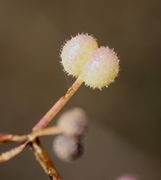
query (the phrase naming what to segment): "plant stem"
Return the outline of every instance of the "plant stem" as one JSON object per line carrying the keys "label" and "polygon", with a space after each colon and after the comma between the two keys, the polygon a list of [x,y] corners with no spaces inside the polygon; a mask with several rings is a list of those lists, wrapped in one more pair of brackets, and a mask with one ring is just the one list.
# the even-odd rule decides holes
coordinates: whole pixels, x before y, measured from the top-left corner
{"label": "plant stem", "polygon": [[78,90],[82,83],[79,78],[73,83],[73,84],[67,91],[64,96],[61,97],[51,108],[34,127],[33,130],[34,131],[41,129],[46,127],[50,122],[57,114],[64,106],[70,99],[75,93]]}
{"label": "plant stem", "polygon": [[28,136],[29,141],[32,141],[39,137],[43,136],[56,135],[62,133],[62,131],[59,127],[55,126],[51,127],[50,127],[43,129],[39,129],[41,130],[34,131],[30,134]]}
{"label": "plant stem", "polygon": [[18,142],[16,143],[20,142],[21,142],[21,143],[26,141],[27,140],[27,136],[25,135],[20,135],[10,134],[0,133],[0,143],[14,142]]}
{"label": "plant stem", "polygon": [[49,177],[52,180],[61,180],[61,179],[59,175],[51,161],[49,160],[48,156],[40,142],[38,138],[34,140],[31,144],[32,150],[36,158],[45,172]]}
{"label": "plant stem", "polygon": [[[42,132],[41,130],[47,126],[50,122],[64,106],[70,99],[75,93],[79,88],[83,82],[78,79],[73,83],[73,84],[67,91],[64,96],[62,96],[40,120],[34,127],[33,130],[33,135],[35,132],[35,136],[42,134]],[[49,159],[46,152],[45,151],[42,146],[39,139],[37,138],[36,140],[32,141],[31,146],[34,153],[37,159],[44,170],[52,180],[61,180],[57,172],[57,171]],[[54,129],[48,129],[47,131],[43,130],[43,135],[48,135]],[[58,129],[58,133],[60,131],[61,133],[61,130]]]}
{"label": "plant stem", "polygon": [[23,151],[26,146],[27,146],[28,142],[25,142],[25,143],[18,146],[19,147],[12,148],[12,149],[1,154],[0,155],[0,163],[7,161],[14,157]]}
{"label": "plant stem", "polygon": [[54,135],[60,134],[62,131],[59,127],[55,126],[51,127],[50,127],[43,129],[39,129],[41,130],[34,131],[31,133],[27,135],[23,135],[11,134],[0,133],[0,143],[7,143],[9,142],[22,143],[26,141],[30,142],[34,140],[39,137],[43,136]]}

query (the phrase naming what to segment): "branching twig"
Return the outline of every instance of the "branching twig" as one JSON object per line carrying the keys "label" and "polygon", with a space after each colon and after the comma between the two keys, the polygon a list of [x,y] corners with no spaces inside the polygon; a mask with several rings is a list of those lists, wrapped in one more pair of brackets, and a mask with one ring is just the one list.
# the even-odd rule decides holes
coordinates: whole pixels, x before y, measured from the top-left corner
{"label": "branching twig", "polygon": [[0,162],[3,162],[8,160],[20,153],[25,148],[27,144],[30,144],[33,152],[36,157],[36,158],[46,173],[51,179],[56,180],[60,180],[60,178],[55,168],[49,159],[47,155],[47,154],[42,146],[38,137],[43,136],[57,134],[61,133],[61,129],[57,127],[52,127],[44,129],[56,115],[64,106],[79,88],[82,83],[78,78],[73,84],[67,91],[65,95],[60,98],[54,105],[36,125],[34,126],[32,134],[24,135],[5,134],[1,133],[0,136],[0,143],[11,142],[24,142],[23,144],[0,155]]}
{"label": "branching twig", "polygon": [[82,83],[78,78],[73,84],[67,91],[65,95],[60,98],[54,105],[36,125],[34,126],[32,134],[24,135],[4,134],[0,134],[0,143],[11,142],[24,142],[23,144],[0,155],[0,162],[3,162],[8,160],[20,153],[25,148],[27,144],[30,144],[33,152],[36,157],[36,158],[44,170],[47,175],[53,180],[60,180],[60,177],[57,172],[54,166],[49,159],[47,155],[47,154],[42,146],[40,141],[38,137],[42,136],[58,134],[61,133],[61,129],[57,127],[52,127],[44,129],[51,121],[64,106],[70,99],[79,88]]}

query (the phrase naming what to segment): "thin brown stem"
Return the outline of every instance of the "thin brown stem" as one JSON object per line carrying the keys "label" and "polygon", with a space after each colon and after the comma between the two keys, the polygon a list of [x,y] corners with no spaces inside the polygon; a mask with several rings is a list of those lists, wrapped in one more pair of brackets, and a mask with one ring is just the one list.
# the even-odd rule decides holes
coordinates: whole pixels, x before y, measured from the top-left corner
{"label": "thin brown stem", "polygon": [[62,131],[59,127],[55,126],[51,127],[48,128],[42,129],[35,131],[34,131],[30,134],[26,135],[22,135],[10,134],[1,133],[0,136],[0,143],[14,142],[18,143],[22,143],[26,141],[30,142],[37,138],[42,136],[55,135],[60,134]]}
{"label": "thin brown stem", "polygon": [[5,162],[9,160],[17,155],[23,151],[26,146],[27,146],[28,142],[23,143],[25,144],[19,145],[19,146],[12,149],[1,154],[0,157],[0,163]]}
{"label": "thin brown stem", "polygon": [[50,122],[57,114],[64,106],[70,99],[75,93],[78,90],[82,83],[83,82],[78,79],[73,83],[73,84],[67,91],[65,95],[60,98],[51,108],[34,127],[33,130],[34,131],[41,129],[46,127]]}
{"label": "thin brown stem", "polygon": [[[82,83],[78,78],[73,84],[67,91],[65,95],[60,98],[51,108],[34,127],[32,131],[38,133],[39,131],[40,130],[46,127],[50,122],[64,106],[70,99],[75,93],[78,90]],[[60,178],[55,168],[51,162],[48,158],[47,154],[46,153],[40,143],[39,139],[37,137],[36,141],[32,141],[32,149],[37,159],[44,170],[49,176],[51,179],[56,180],[60,180]],[[48,134],[49,131],[43,131]]]}
{"label": "thin brown stem", "polygon": [[0,133],[0,143],[14,142],[18,143],[22,142],[21,143],[26,141],[28,137],[26,136],[28,135],[20,135],[10,134]]}
{"label": "thin brown stem", "polygon": [[48,156],[43,147],[41,144],[39,139],[35,139],[31,144],[32,150],[37,160],[38,161],[45,172],[49,177],[52,180],[61,180],[61,179],[58,173],[53,164],[48,157]]}
{"label": "thin brown stem", "polygon": [[34,131],[29,135],[28,136],[30,141],[31,139],[31,141],[39,137],[43,136],[56,135],[62,133],[62,130],[57,126],[52,126],[54,127],[50,127],[48,128],[42,129],[35,131]]}

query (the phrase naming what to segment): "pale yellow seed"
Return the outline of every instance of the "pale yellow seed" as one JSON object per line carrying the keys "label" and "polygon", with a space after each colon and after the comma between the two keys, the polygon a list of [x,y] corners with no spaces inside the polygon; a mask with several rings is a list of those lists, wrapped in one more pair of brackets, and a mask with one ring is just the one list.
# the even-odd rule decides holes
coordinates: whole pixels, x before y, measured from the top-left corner
{"label": "pale yellow seed", "polygon": [[115,52],[111,49],[107,47],[100,47],[93,53],[89,61],[85,64],[84,69],[81,75],[80,74],[80,79],[83,80],[86,85],[94,89],[97,88],[101,89],[106,86],[106,87],[109,86],[110,83],[112,83],[118,74],[119,70],[119,60]]}
{"label": "pale yellow seed", "polygon": [[62,49],[61,53],[61,57],[62,61],[61,62],[63,66],[65,71],[70,75],[77,77],[80,75],[84,67],[84,64],[88,61],[92,54],[97,48],[98,46],[96,40],[91,36],[87,34],[78,34],[78,35],[72,38],[68,41],[65,44]]}

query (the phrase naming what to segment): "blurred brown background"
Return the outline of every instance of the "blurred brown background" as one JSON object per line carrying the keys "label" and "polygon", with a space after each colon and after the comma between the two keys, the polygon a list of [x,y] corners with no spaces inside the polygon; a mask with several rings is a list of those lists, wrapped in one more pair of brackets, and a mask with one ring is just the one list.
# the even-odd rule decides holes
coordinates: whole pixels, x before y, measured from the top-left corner
{"label": "blurred brown background", "polygon": [[[121,71],[116,83],[112,84],[109,88],[102,91],[92,90],[83,86],[64,110],[75,106],[79,106],[85,109],[90,119],[90,130],[86,140],[86,151],[84,156],[79,160],[74,163],[70,164],[59,161],[54,155],[51,148],[52,138],[47,138],[43,139],[44,144],[55,163],[64,180],[115,180],[120,176],[126,174],[131,174],[138,177],[141,180],[161,180],[161,174],[161,69],[161,2],[158,0],[137,0],[133,1],[125,0],[54,0],[13,0],[0,0],[0,112],[1,116],[0,125],[0,132],[27,133],[32,127],[57,99],[64,93],[67,88],[74,80],[63,74],[59,56],[61,47],[65,40],[75,35],[79,32],[87,32],[94,35],[98,39],[99,45],[108,45],[113,48],[114,47],[121,60]],[[29,150],[25,150],[21,155],[6,163],[0,165],[0,180],[6,180],[13,179],[20,180],[36,179],[43,180],[48,179],[43,172],[35,160],[32,154]],[[0,145],[1,152],[10,147]]]}

